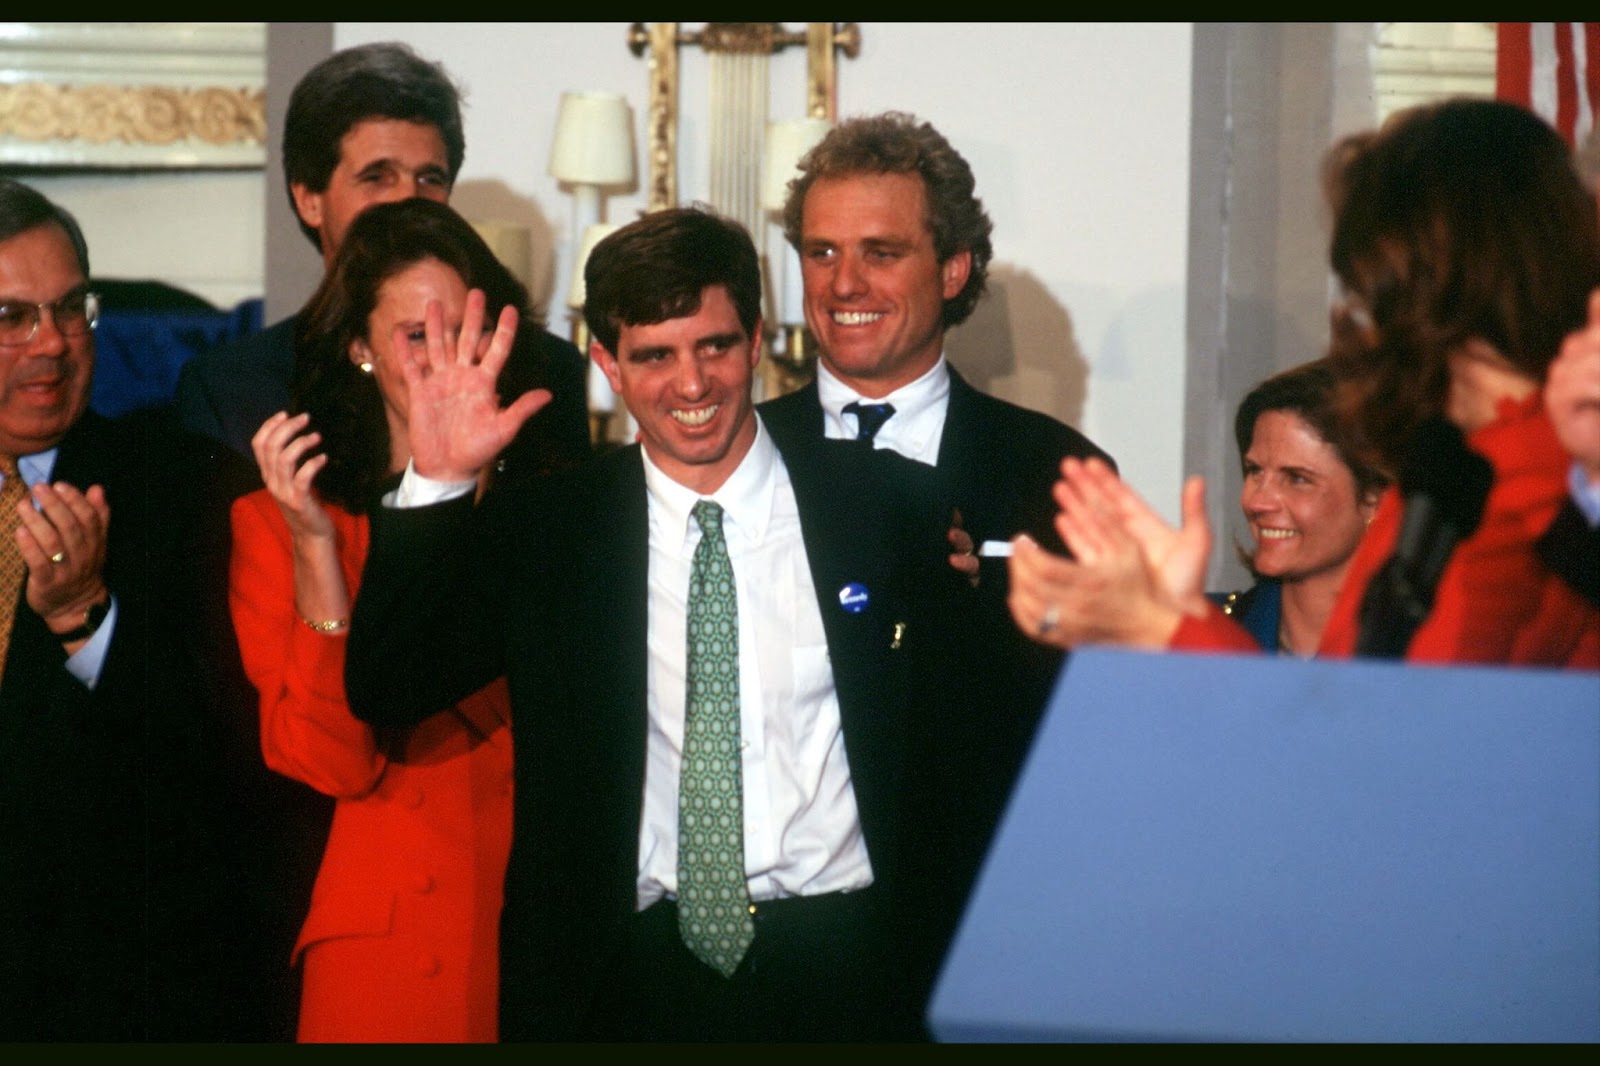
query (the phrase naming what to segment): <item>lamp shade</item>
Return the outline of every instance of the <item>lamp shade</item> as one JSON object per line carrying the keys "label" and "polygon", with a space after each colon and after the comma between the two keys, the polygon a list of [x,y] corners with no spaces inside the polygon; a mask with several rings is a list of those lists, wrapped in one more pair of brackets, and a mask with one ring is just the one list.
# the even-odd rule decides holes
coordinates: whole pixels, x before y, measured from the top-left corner
{"label": "lamp shade", "polygon": [[633,183],[635,173],[631,113],[627,101],[621,94],[594,92],[565,92],[562,96],[547,173],[561,181],[590,185],[626,185]]}
{"label": "lamp shade", "polygon": [[761,200],[763,209],[771,211],[782,211],[787,197],[789,184],[795,176],[799,162],[831,129],[831,122],[816,117],[796,120],[772,123],[768,125]]}
{"label": "lamp shade", "polygon": [[604,223],[596,223],[587,227],[577,254],[574,259],[573,275],[567,299],[567,305],[574,309],[581,309],[586,300],[586,292],[585,269],[589,256],[596,245],[607,236],[621,228],[620,224]]}
{"label": "lamp shade", "polygon": [[498,260],[525,286],[530,286],[532,279],[532,258],[531,235],[528,227],[510,222],[495,220],[481,220],[471,222],[472,227],[483,239]]}

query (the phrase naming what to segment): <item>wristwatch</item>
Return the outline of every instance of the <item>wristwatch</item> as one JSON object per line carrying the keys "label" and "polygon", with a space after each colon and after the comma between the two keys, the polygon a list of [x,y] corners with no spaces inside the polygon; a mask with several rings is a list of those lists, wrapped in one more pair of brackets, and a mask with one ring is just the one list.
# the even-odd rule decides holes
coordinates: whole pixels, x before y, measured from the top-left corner
{"label": "wristwatch", "polygon": [[103,622],[110,609],[111,600],[108,595],[105,600],[94,603],[87,609],[83,623],[71,630],[57,635],[59,641],[64,644],[72,643],[81,640],[86,640],[93,636]]}

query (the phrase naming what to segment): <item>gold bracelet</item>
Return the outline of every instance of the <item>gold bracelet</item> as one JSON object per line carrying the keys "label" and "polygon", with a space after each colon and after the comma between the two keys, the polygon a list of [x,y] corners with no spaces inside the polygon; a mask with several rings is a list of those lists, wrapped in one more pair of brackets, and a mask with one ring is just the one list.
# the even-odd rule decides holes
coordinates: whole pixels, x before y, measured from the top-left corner
{"label": "gold bracelet", "polygon": [[315,631],[325,634],[332,634],[344,631],[350,623],[347,619],[339,619],[324,621],[314,621],[302,617],[303,624]]}

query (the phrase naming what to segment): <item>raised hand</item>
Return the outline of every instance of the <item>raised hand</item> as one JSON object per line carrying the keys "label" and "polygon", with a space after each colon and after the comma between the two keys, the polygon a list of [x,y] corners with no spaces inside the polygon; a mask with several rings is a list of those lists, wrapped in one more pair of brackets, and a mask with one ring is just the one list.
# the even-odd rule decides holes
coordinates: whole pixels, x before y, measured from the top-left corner
{"label": "raised hand", "polygon": [[1079,558],[1107,553],[1121,537],[1132,538],[1157,588],[1177,609],[1196,614],[1204,613],[1204,575],[1213,540],[1204,508],[1204,480],[1197,476],[1187,479],[1182,491],[1182,528],[1174,529],[1100,460],[1065,459],[1062,465],[1063,477],[1053,492],[1060,508],[1055,524],[1068,548]]}
{"label": "raised hand", "polygon": [[1054,495],[1060,507],[1055,526],[1074,557],[1070,559],[1050,553],[1025,536],[1016,537],[1010,562],[1010,609],[1020,629],[1037,641],[1065,648],[1094,643],[1163,649],[1186,613],[1204,613],[1203,573],[1210,546],[1210,531],[1204,515],[1203,481],[1193,477],[1185,484],[1182,529],[1173,529],[1099,460],[1066,459]]}
{"label": "raised hand", "polygon": [[1151,583],[1150,575],[1132,539],[1111,542],[1090,561],[1071,560],[1045,550],[1024,533],[1013,540],[1013,552],[1008,563],[1010,582],[1008,607],[1022,632],[1042,643],[1068,649],[1083,644],[1105,644],[1149,648],[1164,648],[1182,617]]}
{"label": "raised hand", "polygon": [[475,479],[513,439],[525,421],[552,399],[548,389],[531,390],[501,409],[495,386],[499,373],[510,353],[518,322],[516,309],[505,306],[491,335],[483,335],[484,292],[474,289],[468,295],[461,328],[453,343],[448,339],[440,303],[430,300],[425,313],[425,343],[413,345],[403,329],[396,329],[393,350],[399,355],[408,393],[408,428],[413,464],[418,474],[435,480],[462,482]]}
{"label": "raised hand", "polygon": [[268,419],[252,438],[251,446],[266,487],[278,505],[294,537],[332,538],[334,534],[332,523],[312,487],[313,480],[327,462],[326,454],[304,457],[321,442],[320,434],[309,428],[309,415],[304,413],[291,417],[280,411]]}

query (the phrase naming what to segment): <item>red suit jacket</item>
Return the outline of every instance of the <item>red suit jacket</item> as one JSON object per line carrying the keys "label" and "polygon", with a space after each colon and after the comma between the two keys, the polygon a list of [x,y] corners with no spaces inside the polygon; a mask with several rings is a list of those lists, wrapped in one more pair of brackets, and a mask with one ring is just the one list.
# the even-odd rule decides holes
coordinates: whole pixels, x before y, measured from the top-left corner
{"label": "red suit jacket", "polygon": [[[1412,662],[1494,664],[1600,668],[1600,613],[1543,563],[1536,544],[1568,499],[1569,456],[1562,448],[1544,411],[1541,394],[1535,394],[1523,403],[1503,403],[1497,420],[1467,436],[1469,446],[1489,460],[1494,469],[1494,480],[1479,528],[1458,546],[1440,578],[1433,609],[1414,637],[1405,659]],[[1348,658],[1357,646],[1359,610],[1368,584],[1393,552],[1401,526],[1402,502],[1397,490],[1389,490],[1350,566],[1318,654]],[[1256,651],[1259,647],[1244,630],[1213,607],[1207,617],[1184,619],[1171,644],[1181,650]]]}
{"label": "red suit jacket", "polygon": [[[507,691],[499,680],[409,730],[379,732],[351,716],[344,695],[345,637],[316,632],[301,621],[295,609],[290,529],[265,489],[234,503],[230,603],[245,669],[260,694],[261,750],[269,767],[338,799],[332,830],[294,957],[304,964],[299,1036],[302,1041],[495,1041],[497,1034],[499,920],[512,821],[512,752]],[[354,599],[368,548],[368,520],[331,506],[343,572]]]}

